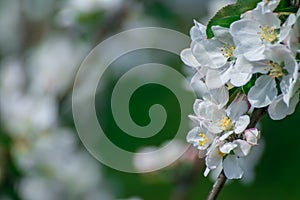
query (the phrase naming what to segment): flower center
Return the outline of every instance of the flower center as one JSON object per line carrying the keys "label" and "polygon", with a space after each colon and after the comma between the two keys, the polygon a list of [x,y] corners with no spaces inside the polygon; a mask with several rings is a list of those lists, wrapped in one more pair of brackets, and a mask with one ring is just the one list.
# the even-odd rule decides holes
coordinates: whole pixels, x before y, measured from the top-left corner
{"label": "flower center", "polygon": [[218,154],[220,157],[224,157],[226,154],[221,152],[218,148],[217,152],[218,150]]}
{"label": "flower center", "polygon": [[229,45],[227,42],[221,49],[222,54],[225,58],[229,58],[233,57],[233,52],[235,49],[236,48],[232,45]]}
{"label": "flower center", "polygon": [[278,78],[283,76],[284,75],[283,68],[277,63],[273,63],[275,62],[271,61],[267,64],[271,67],[269,72],[269,76],[274,79],[274,78]]}
{"label": "flower center", "polygon": [[277,39],[277,35],[275,31],[275,28],[274,27],[264,26],[259,26],[259,28],[260,28],[262,32],[257,32],[258,35],[259,33],[261,40],[264,40],[271,43],[275,41]]}
{"label": "flower center", "polygon": [[270,3],[270,0],[264,0],[265,5],[266,5]]}
{"label": "flower center", "polygon": [[198,134],[201,138],[198,143],[199,143],[199,147],[200,145],[201,147],[205,145],[208,141],[208,139],[206,135],[201,132]]}
{"label": "flower center", "polygon": [[223,131],[226,131],[231,129],[232,128],[232,124],[230,119],[226,116],[226,118],[224,115],[220,121],[219,125]]}

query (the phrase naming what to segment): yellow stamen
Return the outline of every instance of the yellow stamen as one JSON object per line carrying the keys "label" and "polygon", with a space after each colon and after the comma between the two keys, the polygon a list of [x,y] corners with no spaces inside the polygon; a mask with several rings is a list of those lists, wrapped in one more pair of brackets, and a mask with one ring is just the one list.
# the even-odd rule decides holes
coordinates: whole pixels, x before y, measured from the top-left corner
{"label": "yellow stamen", "polygon": [[231,129],[233,125],[232,124],[230,119],[226,116],[227,117],[222,117],[222,119],[220,121],[219,125],[223,131],[226,131]]}
{"label": "yellow stamen", "polygon": [[226,89],[229,90],[235,87],[234,85],[233,85],[229,82],[228,81],[225,85]]}
{"label": "yellow stamen", "polygon": [[231,47],[227,42],[221,49],[222,53],[225,58],[228,58],[233,57],[233,52],[235,49],[236,48],[232,45]]}
{"label": "yellow stamen", "polygon": [[259,28],[263,31],[261,32],[257,32],[258,35],[259,33],[261,40],[264,40],[271,43],[275,41],[277,38],[277,34],[275,33],[275,29],[274,27],[264,26],[259,26]]}
{"label": "yellow stamen", "polygon": [[198,134],[201,138],[198,143],[199,143],[199,147],[200,145],[201,147],[205,145],[208,141],[208,139],[206,135],[201,132]]}
{"label": "yellow stamen", "polygon": [[271,61],[267,64],[271,67],[270,69],[269,76],[274,79],[274,78],[278,78],[284,75],[282,67],[278,64]]}
{"label": "yellow stamen", "polygon": [[221,152],[218,148],[218,154],[220,157],[224,157],[226,154]]}

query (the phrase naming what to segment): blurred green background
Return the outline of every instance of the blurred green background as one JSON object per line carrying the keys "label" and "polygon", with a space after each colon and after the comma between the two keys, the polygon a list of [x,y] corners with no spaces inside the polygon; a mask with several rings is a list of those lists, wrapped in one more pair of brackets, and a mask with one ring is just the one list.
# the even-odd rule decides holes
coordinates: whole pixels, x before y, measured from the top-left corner
{"label": "blurred green background", "polygon": [[[178,161],[165,169],[145,174],[131,174],[118,171],[102,165],[87,152],[77,136],[72,116],[71,103],[72,86],[76,72],[82,60],[96,45],[110,36],[131,28],[153,26],[168,28],[187,34],[193,25],[193,18],[204,23],[221,7],[235,1],[215,0],[208,1],[202,0],[43,0],[0,0],[0,170],[0,200],[21,199],[27,200],[78,199],[104,200],[117,199],[143,199],[147,200],[166,199],[205,199],[212,185],[212,179],[203,177],[203,162],[195,158],[196,153],[192,148]],[[298,108],[294,114],[281,121],[271,121],[267,116],[261,122],[262,137],[261,146],[251,164],[253,169],[249,169],[249,176],[241,181],[230,181],[220,195],[220,199],[300,199],[300,175],[299,166],[300,162],[299,135],[300,110]],[[147,125],[149,121],[148,112],[151,105],[159,103],[164,106],[168,114],[167,122],[159,134],[147,139],[136,139],[122,132],[113,120],[110,108],[111,93],[118,79],[132,67],[151,61],[171,66],[188,77],[194,72],[183,65],[179,57],[162,51],[148,50],[141,50],[119,57],[105,73],[105,79],[100,79],[96,100],[97,117],[104,130],[109,133],[108,137],[118,146],[131,151],[136,151],[146,146],[158,146],[173,138],[177,130],[180,119],[179,105],[173,93],[163,86],[153,84],[141,87],[132,96],[129,107],[132,118],[138,125]],[[178,149],[187,143],[183,140],[178,143]]]}

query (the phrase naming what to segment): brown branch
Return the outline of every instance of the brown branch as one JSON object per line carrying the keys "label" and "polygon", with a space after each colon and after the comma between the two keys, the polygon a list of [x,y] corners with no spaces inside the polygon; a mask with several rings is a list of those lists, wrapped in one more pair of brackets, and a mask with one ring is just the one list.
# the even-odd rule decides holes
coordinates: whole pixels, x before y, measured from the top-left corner
{"label": "brown branch", "polygon": [[215,182],[207,198],[207,200],[215,200],[221,191],[226,181],[227,180],[225,175],[223,171],[222,169],[222,171]]}
{"label": "brown branch", "polygon": [[[223,188],[224,185],[227,179],[223,171],[222,171],[215,182],[207,198],[207,200],[215,200]],[[258,122],[267,112],[267,107],[262,107],[264,108],[255,108],[252,113],[250,118],[250,122],[247,128],[254,128]]]}
{"label": "brown branch", "polygon": [[255,108],[252,113],[250,118],[250,122],[247,128],[254,128],[258,122],[267,112],[267,107],[262,107],[264,108]]}

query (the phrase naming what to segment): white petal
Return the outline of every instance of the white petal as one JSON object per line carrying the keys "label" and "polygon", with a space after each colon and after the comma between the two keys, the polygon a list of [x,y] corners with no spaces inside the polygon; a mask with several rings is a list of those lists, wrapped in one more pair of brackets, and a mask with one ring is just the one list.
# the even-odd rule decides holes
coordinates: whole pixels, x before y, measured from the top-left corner
{"label": "white petal", "polygon": [[191,49],[189,48],[182,50],[180,54],[181,60],[187,65],[191,67],[197,68],[195,67],[200,67],[200,64],[199,63],[193,55]]}
{"label": "white petal", "polygon": [[280,83],[280,87],[282,91],[283,97],[284,102],[288,105],[289,105],[290,98],[292,97],[297,89],[298,86],[296,86],[298,77],[299,76],[298,71],[298,64],[294,61],[296,60],[292,59],[294,60],[288,63],[286,61],[286,67],[289,66],[288,69],[287,69],[290,74],[291,77],[288,78],[284,77],[283,78]]}
{"label": "white petal", "polygon": [[245,140],[241,140],[239,139],[237,140],[236,140],[232,143],[235,143],[237,146],[238,147],[234,149],[234,153],[238,156],[243,157],[248,155],[252,146],[247,142]]}
{"label": "white petal", "polygon": [[231,76],[231,72],[232,68],[228,62],[223,68],[217,69],[210,69],[207,71],[206,78],[206,83],[208,88],[210,89],[214,89],[222,87],[228,82]]}
{"label": "white petal", "polygon": [[219,26],[212,26],[212,30],[214,34],[214,37],[218,40],[225,44],[229,44],[230,46],[233,45],[233,39],[231,34],[230,33],[229,28],[227,28]]}
{"label": "white petal", "polygon": [[200,67],[196,68],[197,71],[195,75],[193,76],[195,77],[192,77],[191,83],[196,80],[199,80],[205,77],[207,73],[208,68],[204,67]]}
{"label": "white petal", "polygon": [[204,172],[204,175],[205,177],[209,174],[210,170],[207,166]]}
{"label": "white petal", "polygon": [[236,144],[231,142],[228,142],[220,146],[220,148],[219,148],[222,153],[228,154],[239,145]]}
{"label": "white petal", "polygon": [[211,90],[210,89],[210,93],[212,98],[216,104],[217,104],[219,109],[223,108],[227,103],[229,99],[229,91],[225,88],[227,87],[222,87],[217,89]]}
{"label": "white petal", "polygon": [[266,3],[265,1],[262,2],[257,4],[257,7],[251,11],[249,17],[256,21],[258,21],[261,25],[265,25],[270,27],[279,28],[280,24],[280,20],[278,19],[277,15],[272,12],[276,7],[276,4],[277,6],[279,2],[270,1]]}
{"label": "white petal", "polygon": [[292,97],[293,89],[294,86],[296,82],[296,79],[292,79],[294,78],[291,76],[284,76],[281,81],[280,84],[280,88],[282,92],[283,96],[283,100],[287,105],[288,106],[289,106],[290,98]]}
{"label": "white petal", "polygon": [[190,33],[190,34],[192,41],[200,41],[206,39],[206,26],[203,25],[195,20],[194,19],[194,23],[195,25],[191,28]]}
{"label": "white petal", "polygon": [[276,8],[280,2],[279,0],[268,0],[270,1],[265,1],[258,4],[262,4],[263,6],[263,11],[266,12],[271,12],[276,9]]}
{"label": "white petal", "polygon": [[239,165],[238,160],[238,158],[234,155],[228,155],[225,159],[223,163],[223,167],[225,175],[228,179],[238,179],[242,178],[243,174],[243,171]]}
{"label": "white petal", "polygon": [[273,13],[266,13],[261,17],[257,17],[257,19],[260,23],[261,25],[265,25],[270,27],[274,27],[276,29],[280,27],[280,23],[281,23],[277,16]]}
{"label": "white petal", "polygon": [[227,114],[231,120],[235,121],[239,119],[239,117],[247,113],[250,107],[250,105],[248,101],[247,96],[245,94],[241,94],[237,96],[228,107],[226,111],[227,113]]}
{"label": "white petal", "polygon": [[266,62],[258,61],[251,61],[247,60],[244,56],[238,56],[232,71],[231,72],[231,77],[230,81],[234,86],[239,87],[245,85],[251,79],[253,74],[256,73],[266,74],[269,70],[270,66],[265,63]]}
{"label": "white petal", "polygon": [[221,164],[223,158],[220,153],[218,147],[215,147],[215,148],[208,152],[208,153],[205,160],[206,160],[206,166],[210,169],[212,170],[213,169],[217,168],[218,165]]}
{"label": "white petal", "polygon": [[196,101],[194,105],[194,110],[197,115],[204,119],[213,121],[219,119],[221,119],[224,114],[225,116],[225,110],[221,109],[219,109],[217,105],[212,102],[208,100],[198,100],[196,104]]}
{"label": "white petal", "polygon": [[223,169],[223,167],[222,162],[221,164],[217,166],[217,168],[211,171],[210,176],[209,175],[210,180],[215,181],[218,177]]}
{"label": "white petal", "polygon": [[[298,15],[298,18],[295,24],[294,25],[293,29],[291,30],[288,38],[287,39],[287,43],[290,50],[291,48],[291,50],[295,55],[297,51],[300,52],[300,45],[299,41],[300,33],[300,18]],[[299,14],[299,10],[300,10],[299,8],[298,12]]]}
{"label": "white petal", "polygon": [[247,115],[243,115],[245,116],[242,116],[236,121],[234,129],[235,133],[239,134],[240,133],[241,133],[246,129],[250,122],[250,117]]}
{"label": "white petal", "polygon": [[200,120],[202,119],[198,119],[200,118],[194,115],[188,115],[188,116],[195,124],[200,123]]}
{"label": "white petal", "polygon": [[262,75],[256,80],[255,84],[249,91],[248,95],[248,99],[252,106],[258,108],[264,107],[268,105],[276,98],[277,94],[277,90],[275,80],[270,77],[267,75]]}
{"label": "white petal", "polygon": [[231,78],[230,80],[231,84],[235,86],[235,87],[239,87],[244,85],[251,79],[252,75],[252,73],[245,73],[235,70],[234,69],[232,75],[231,73]]}
{"label": "white petal", "polygon": [[249,61],[245,56],[241,55],[239,56],[238,56],[234,66],[234,69],[242,73],[247,73],[251,74],[258,73],[265,74],[269,71],[265,69],[267,69],[271,67],[263,61]]}
{"label": "white petal", "polygon": [[296,15],[294,14],[290,14],[288,18],[287,18],[285,22],[282,26],[280,30],[280,37],[279,41],[283,41],[288,37],[289,33],[291,30],[292,25],[295,24],[296,20]]}
{"label": "white petal", "polygon": [[[193,77],[192,77],[190,82],[193,88],[194,85],[196,85],[196,88],[199,84],[203,85],[204,83],[201,79],[205,76],[202,76],[202,74],[196,72]],[[196,92],[198,92],[197,90]],[[202,88],[201,89],[202,91]]]}
{"label": "white petal", "polygon": [[257,34],[260,30],[259,28],[260,24],[253,20],[243,19],[235,22],[231,24],[230,28],[231,34],[232,34],[236,44],[236,50],[234,50],[238,52],[238,56],[239,55],[245,54],[244,55],[248,60],[255,61],[264,59],[264,54],[263,56],[264,48],[259,35]]}
{"label": "white petal", "polygon": [[252,128],[245,130],[245,138],[248,143],[252,145],[257,145],[257,143],[259,136],[259,132],[257,128]]}
{"label": "white petal", "polygon": [[186,137],[187,142],[193,144],[194,146],[198,146],[198,142],[200,138],[199,135],[200,132],[202,132],[202,129],[199,127],[194,127],[193,129],[189,131]]}
{"label": "white petal", "polygon": [[211,122],[208,128],[209,131],[216,134],[220,133],[224,130],[222,130],[220,125],[218,124],[221,122],[217,121],[212,121],[214,122]]}
{"label": "white petal", "polygon": [[284,62],[285,68],[288,72],[292,73],[295,69],[295,64],[294,60],[293,55],[290,50],[283,45],[279,44],[274,44],[276,45],[268,46],[264,53],[267,59],[271,60],[279,64],[282,62]]}
{"label": "white petal", "polygon": [[215,69],[223,67],[227,62],[227,58],[224,57],[221,50],[224,44],[219,41],[215,39],[210,39],[208,40],[204,40],[200,42],[192,42],[191,48],[194,56],[195,56],[199,63],[203,66],[206,66]]}
{"label": "white petal", "polygon": [[196,99],[193,105],[193,109],[196,114],[197,114],[199,109],[201,106],[202,103],[203,105],[204,101],[205,100],[200,99]]}
{"label": "white petal", "polygon": [[278,96],[270,105],[268,108],[268,112],[271,119],[276,120],[280,120],[293,113],[294,113],[296,106],[299,101],[299,93],[297,93],[291,98],[289,106],[287,106],[283,99],[282,95]]}
{"label": "white petal", "polygon": [[221,141],[223,141],[227,139],[228,137],[234,133],[233,131],[229,131],[225,133],[218,139]]}

